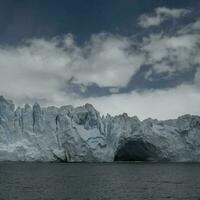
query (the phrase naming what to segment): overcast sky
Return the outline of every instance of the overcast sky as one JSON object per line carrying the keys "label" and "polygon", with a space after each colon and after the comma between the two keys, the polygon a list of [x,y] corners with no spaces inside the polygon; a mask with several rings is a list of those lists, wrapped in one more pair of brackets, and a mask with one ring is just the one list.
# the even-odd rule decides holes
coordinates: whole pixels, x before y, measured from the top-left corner
{"label": "overcast sky", "polygon": [[57,106],[71,104],[75,106],[91,103],[103,114],[109,113],[114,115],[126,112],[131,116],[136,115],[142,120],[149,117],[161,119],[175,118],[184,114],[200,115],[200,1],[196,0],[86,0],[42,0],[0,0],[0,94],[12,100],[18,105],[37,102],[44,106],[51,105]]}

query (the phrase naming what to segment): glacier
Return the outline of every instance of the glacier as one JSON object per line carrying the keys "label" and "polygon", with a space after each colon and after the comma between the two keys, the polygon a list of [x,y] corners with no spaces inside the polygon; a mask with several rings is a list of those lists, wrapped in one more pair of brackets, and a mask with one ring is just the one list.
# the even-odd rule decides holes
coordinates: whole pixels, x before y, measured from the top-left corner
{"label": "glacier", "polygon": [[37,102],[32,106],[27,104],[23,107],[19,107],[15,108],[13,101],[7,99],[0,95],[0,161],[38,161],[85,162],[102,162],[125,161],[175,161],[179,162],[193,161],[197,162],[200,161],[200,116],[185,115],[175,119],[161,121],[151,118],[141,121],[136,116],[130,117],[125,113],[117,116],[101,116],[99,112],[90,104],[74,108],[70,105],[59,107],[49,106],[51,107],[41,107]]}

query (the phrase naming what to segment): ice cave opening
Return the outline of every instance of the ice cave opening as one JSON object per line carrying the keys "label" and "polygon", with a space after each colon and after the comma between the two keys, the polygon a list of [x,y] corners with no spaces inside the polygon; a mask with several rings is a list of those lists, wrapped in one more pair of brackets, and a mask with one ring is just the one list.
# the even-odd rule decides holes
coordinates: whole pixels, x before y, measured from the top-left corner
{"label": "ice cave opening", "polygon": [[157,150],[156,146],[148,142],[142,141],[127,141],[127,142],[120,146],[115,154],[114,161],[155,161],[159,160],[158,150]]}

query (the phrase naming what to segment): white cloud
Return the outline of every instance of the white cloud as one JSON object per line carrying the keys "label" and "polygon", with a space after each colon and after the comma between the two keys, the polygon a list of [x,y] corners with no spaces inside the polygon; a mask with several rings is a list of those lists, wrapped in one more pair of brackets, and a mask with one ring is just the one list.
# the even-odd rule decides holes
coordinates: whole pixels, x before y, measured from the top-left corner
{"label": "white cloud", "polygon": [[[193,24],[189,25],[191,26],[187,26],[180,29],[172,35],[164,34],[163,33],[151,34],[146,38],[144,38],[141,47],[141,51],[146,53],[146,64],[149,64],[153,66],[154,73],[158,74],[163,73],[167,73],[170,75],[177,73],[185,72],[191,69],[200,64],[199,53],[200,55],[200,37],[199,32],[194,32],[189,29],[186,32],[186,27],[191,27],[195,25]],[[152,69],[150,69],[151,73],[149,71],[147,78],[151,78],[152,73]]]}
{"label": "white cloud", "polygon": [[[199,57],[200,51],[200,18],[195,21],[186,25],[179,25],[178,29],[168,35],[167,31],[163,32],[155,33],[151,33],[147,36],[143,38],[143,41],[141,45],[141,50],[146,56],[146,64],[153,66],[149,70],[145,76],[148,80],[152,80],[152,75],[166,73],[168,77],[175,75],[175,74],[189,71],[198,65],[200,65],[200,61]],[[163,7],[155,9],[155,15],[142,15],[139,19],[139,24],[146,28],[150,26],[159,25],[166,20],[171,19],[178,18],[184,16],[190,12],[190,10],[184,9],[171,9]]]}
{"label": "white cloud", "polygon": [[132,116],[137,115],[141,119],[145,119],[149,117],[154,118],[165,120],[164,119],[176,118],[181,115],[188,114],[200,115],[200,90],[196,86],[192,85],[181,85],[174,88],[163,90],[148,90],[141,92],[134,91],[130,93],[126,94],[114,94],[110,96],[97,98],[89,98],[84,100],[82,99],[75,104],[77,105],[82,104],[86,102],[90,102],[100,111],[104,114],[109,113],[113,115],[120,114],[125,112]]}
{"label": "white cloud", "polygon": [[199,20],[195,21],[195,22],[191,24],[191,29],[194,30],[200,30],[200,20]]}
{"label": "white cloud", "polygon": [[52,102],[58,102],[62,99],[77,94],[67,94],[67,91],[64,91],[66,87],[67,81],[72,80],[73,83],[82,84],[81,90],[84,92],[84,87],[93,83],[97,84],[100,87],[117,87],[115,88],[125,87],[134,73],[136,73],[144,59],[143,55],[130,54],[129,48],[132,43],[128,38],[105,34],[99,34],[93,36],[89,42],[85,46],[81,47],[76,44],[71,34],[62,39],[54,38],[50,40],[40,39],[34,39],[27,41],[27,43],[23,45],[15,47],[0,47],[0,93],[10,97],[20,102],[20,98],[35,99],[46,99]]}
{"label": "white cloud", "polygon": [[110,93],[118,93],[119,92],[119,88],[111,88],[109,89]]}
{"label": "white cloud", "polygon": [[170,19],[176,19],[181,17],[187,15],[190,11],[186,9],[171,9],[164,7],[159,7],[154,10],[155,14],[153,15],[144,14],[139,17],[139,25],[144,28],[147,28],[153,26],[157,26],[166,21]]}
{"label": "white cloud", "polygon": [[186,25],[179,30],[178,33],[179,34],[193,34],[197,33],[198,34],[200,30],[200,19],[197,19],[197,20],[193,22],[188,24],[189,25]]}
{"label": "white cloud", "polygon": [[135,52],[130,53],[129,49],[130,49],[133,42],[128,39],[129,38],[124,38],[119,36],[115,36],[109,37],[103,34],[98,35],[94,35],[91,40],[85,48],[81,53],[88,52],[88,56],[84,57],[81,55],[77,55],[76,61],[73,64],[72,71],[75,78],[73,82],[80,84],[81,83],[86,84],[95,83],[101,87],[125,87],[130,80],[132,76],[136,73],[140,66],[144,61],[144,56]]}
{"label": "white cloud", "polygon": [[[200,114],[200,61],[199,57],[200,51],[199,21],[195,22],[181,28],[172,35],[160,33],[147,35],[139,44],[126,37],[107,34],[99,34],[95,35],[82,47],[76,44],[72,35],[68,35],[62,39],[54,38],[50,40],[40,39],[33,39],[26,42],[28,43],[15,47],[0,47],[0,93],[13,100],[18,104],[25,104],[28,100],[33,101],[37,100],[41,103],[51,105],[58,105],[69,104],[78,105],[89,102],[93,104],[102,113],[120,114],[126,112],[130,115],[138,115],[141,120],[148,117],[163,119],[174,118],[180,115],[188,113],[193,114]],[[153,81],[152,76],[154,74],[167,73],[171,75],[188,71],[192,69],[194,65],[198,66],[193,85],[187,85],[183,84],[174,88],[155,90],[146,90],[141,92],[135,91],[125,94],[119,94],[120,88],[126,87],[132,76],[136,74],[143,64],[147,64],[152,66],[149,71],[145,74],[146,78]],[[94,83],[101,87],[108,87],[112,94],[108,96],[92,98],[82,98],[72,91],[68,91],[66,87],[69,81],[79,85],[80,89],[83,93],[87,90],[87,86]],[[170,15],[176,18],[179,15],[174,11],[167,14],[168,10],[161,8],[156,12],[160,15]]]}

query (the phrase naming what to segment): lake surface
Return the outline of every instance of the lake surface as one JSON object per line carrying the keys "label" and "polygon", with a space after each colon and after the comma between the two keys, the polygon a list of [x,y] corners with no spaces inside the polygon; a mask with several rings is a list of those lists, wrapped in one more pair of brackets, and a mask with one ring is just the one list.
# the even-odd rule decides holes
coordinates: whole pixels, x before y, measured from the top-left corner
{"label": "lake surface", "polygon": [[0,165],[0,200],[119,200],[138,200],[153,199],[151,200],[173,199],[200,200],[200,164],[190,163],[119,163],[100,164],[94,163],[76,163],[72,164],[68,163],[14,163],[2,162]]}

